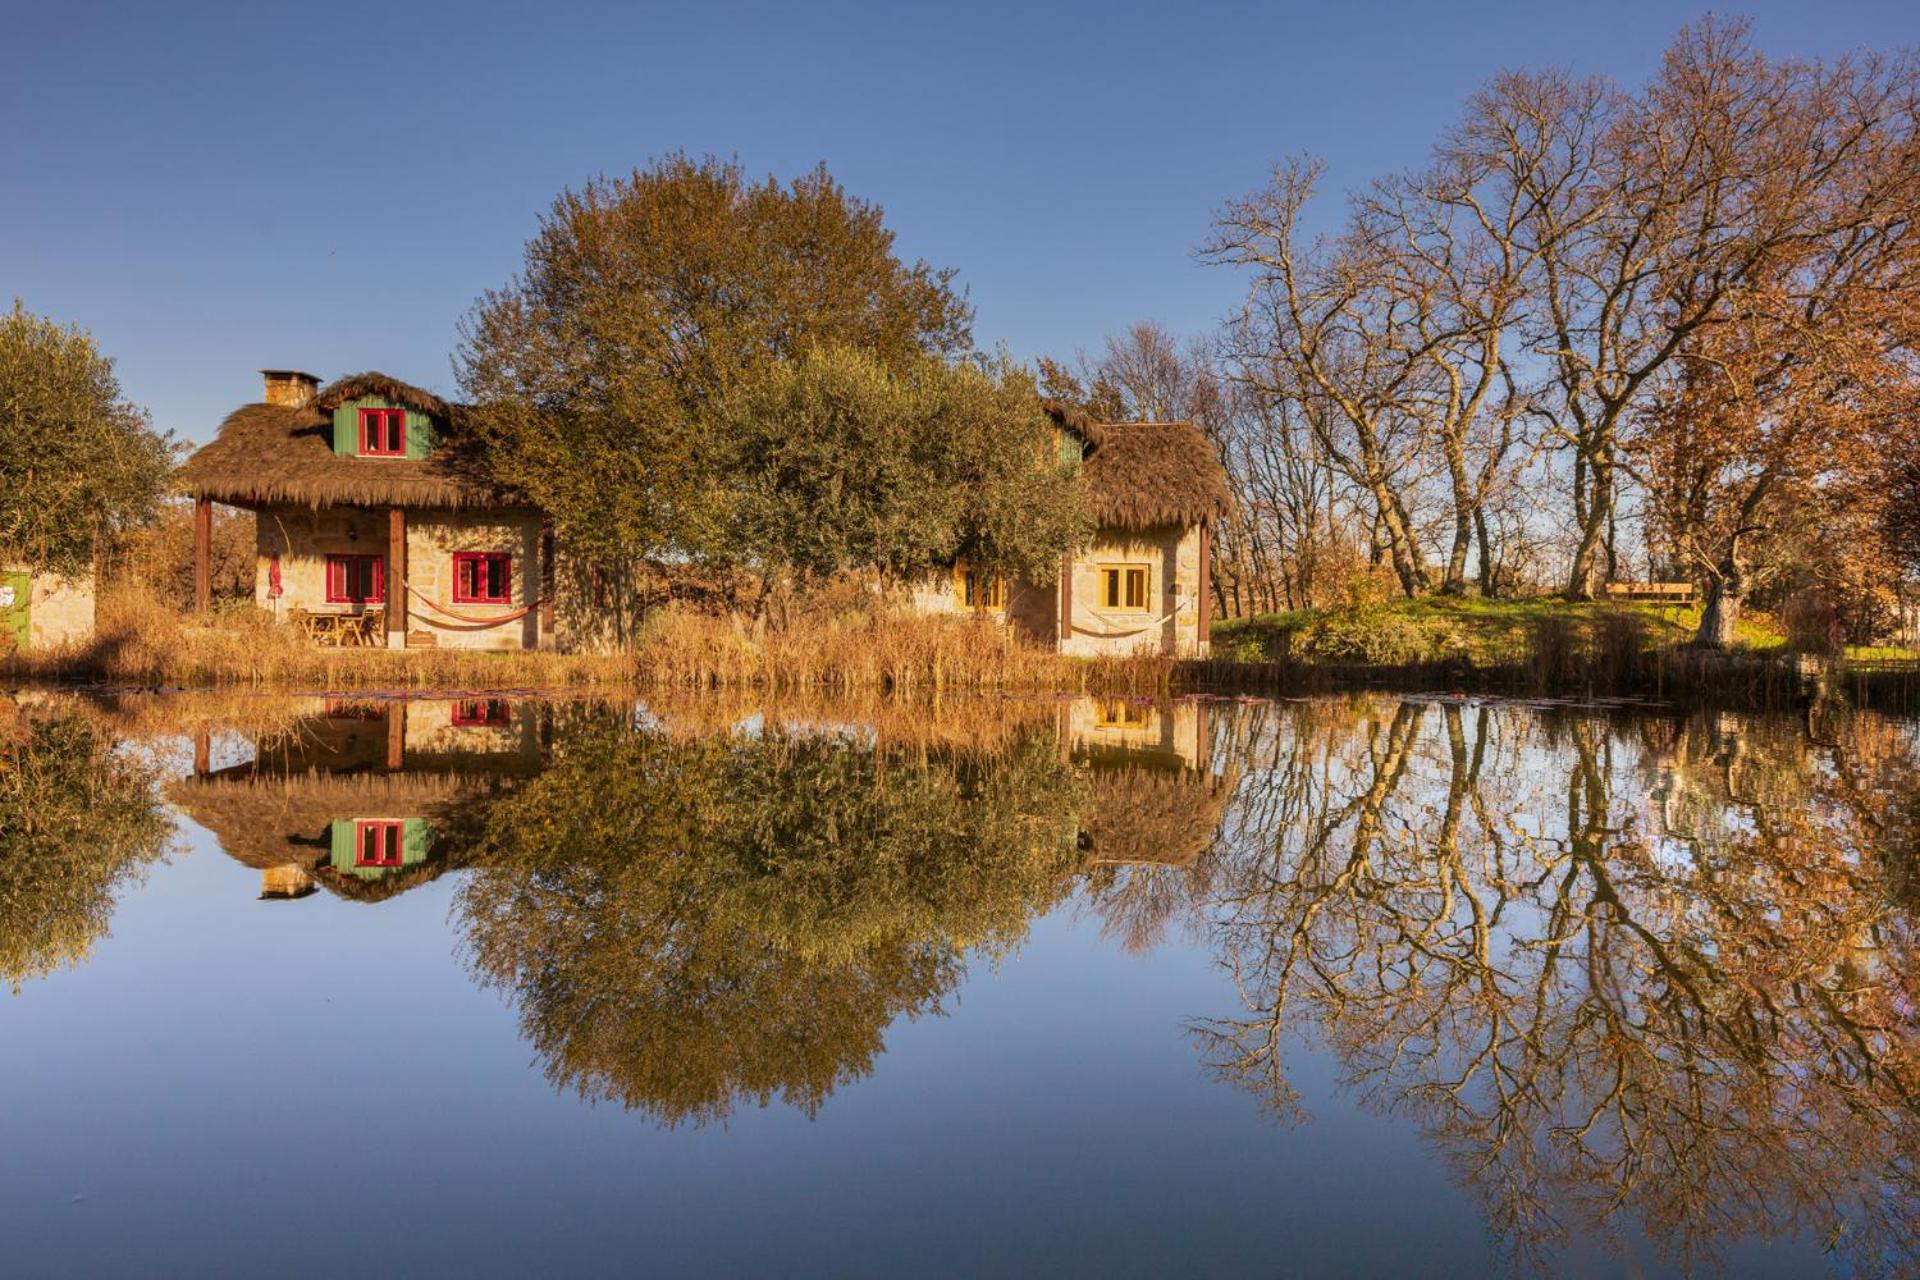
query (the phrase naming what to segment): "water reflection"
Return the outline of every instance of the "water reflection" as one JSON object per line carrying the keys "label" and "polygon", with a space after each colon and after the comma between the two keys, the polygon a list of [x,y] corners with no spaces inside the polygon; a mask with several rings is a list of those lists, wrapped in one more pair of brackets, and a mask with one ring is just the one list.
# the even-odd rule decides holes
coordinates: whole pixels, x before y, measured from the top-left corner
{"label": "water reflection", "polygon": [[1218,850],[1223,865],[1203,910],[1250,1008],[1203,1026],[1203,1051],[1216,1068],[1286,1114],[1295,1107],[1284,1055],[1292,1035],[1308,1031],[1336,1055],[1348,1087],[1417,1125],[1475,1195],[1516,1265],[1539,1264],[1572,1232],[1603,1235],[1630,1218],[1674,1264],[1691,1270],[1739,1236],[1824,1238],[1862,1261],[1904,1273],[1916,1259],[1914,1157],[1920,1150],[1914,931],[1895,899],[1913,868],[1913,729],[1864,716],[1810,726],[1732,716],[1614,717],[1410,703],[1354,708],[1327,703],[1291,707],[1250,724],[1242,751],[1260,760]]}
{"label": "water reflection", "polygon": [[106,934],[117,896],[166,850],[174,828],[156,795],[159,769],[150,758],[115,750],[113,740],[89,715],[66,704],[36,707],[0,700],[0,977],[17,992],[23,983],[85,960],[95,941]]}
{"label": "water reflection", "polygon": [[[294,703],[255,706],[244,740],[201,729],[195,769],[168,793],[232,857],[260,871],[259,896],[382,902],[456,870],[452,927],[473,980],[504,992],[554,1086],[678,1125],[722,1121],[744,1102],[817,1112],[834,1091],[876,1070],[890,1025],[947,1009],[969,966],[1006,958],[1040,916],[1065,903],[1139,954],[1176,939],[1205,947],[1232,975],[1238,1003],[1191,1010],[1202,1063],[1286,1121],[1305,1114],[1288,1057],[1326,1055],[1351,1095],[1415,1128],[1474,1197],[1513,1269],[1551,1268],[1568,1240],[1641,1235],[1681,1270],[1712,1264],[1730,1242],[1753,1237],[1822,1240],[1869,1272],[1908,1272],[1920,1258],[1915,1157],[1920,1151],[1920,975],[1911,910],[1920,900],[1915,723],[1834,712],[1798,718],[1516,706],[1378,697],[1247,704],[1119,699],[977,701],[940,707],[762,706],[707,697],[646,705],[514,700]],[[92,717],[41,718],[20,730],[2,784],[33,813],[67,813],[63,848],[95,850],[81,871],[4,851],[5,973],[16,981],[84,953],[125,870],[153,857],[166,838],[134,756],[113,750]]]}
{"label": "water reflection", "polygon": [[510,783],[545,768],[536,705],[499,699],[464,701],[364,701],[329,699],[290,704],[279,721],[256,731],[252,758],[216,771],[207,767],[209,729],[199,729],[194,775],[173,785],[169,795],[182,811],[212,833],[229,856],[261,871],[261,899],[298,899],[323,889],[339,897],[366,902],[385,900],[467,863],[486,823],[485,806]]}
{"label": "water reflection", "polygon": [[548,772],[493,807],[480,866],[461,892],[458,910],[476,976],[515,995],[525,1031],[557,1083],[674,1121],[723,1118],[739,1099],[780,1100],[812,1112],[836,1086],[870,1071],[889,1022],[934,1011],[959,980],[968,950],[996,953],[1020,940],[1030,919],[1062,896],[1073,860],[1077,777],[1046,740],[1030,736],[988,755],[781,729],[688,739],[596,721],[574,728]]}

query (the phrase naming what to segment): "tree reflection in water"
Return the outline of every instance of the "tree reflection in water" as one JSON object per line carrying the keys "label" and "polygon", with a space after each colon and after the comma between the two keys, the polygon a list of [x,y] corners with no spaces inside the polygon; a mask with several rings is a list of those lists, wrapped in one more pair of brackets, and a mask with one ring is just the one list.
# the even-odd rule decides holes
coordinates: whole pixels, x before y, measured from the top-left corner
{"label": "tree reflection in water", "polygon": [[474,974],[515,996],[525,1032],[558,1085],[648,1111],[666,1123],[724,1119],[738,1098],[785,1101],[811,1114],[837,1085],[868,1073],[894,1018],[936,1011],[961,978],[967,950],[997,953],[1022,939],[1030,919],[1066,893],[1074,849],[1075,776],[1050,734],[1034,733],[992,754],[878,746],[856,735],[733,732],[687,740],[601,720],[574,727],[557,746],[551,769],[491,807],[458,909]]}
{"label": "tree reflection in water", "polygon": [[1244,718],[1237,727],[1248,772],[1218,849],[1210,896],[1193,906],[1209,920],[1249,1010],[1200,1027],[1203,1052],[1222,1075],[1254,1090],[1282,1114],[1296,1110],[1282,1055],[1289,1033],[1313,1034],[1372,1105],[1411,1116],[1477,1196],[1515,1265],[1541,1264],[1570,1230],[1606,1235],[1626,1214],[1680,1267],[1713,1263],[1723,1242],[1742,1236],[1822,1235],[1872,1269],[1907,1273],[1920,1258],[1914,1160],[1919,1151],[1915,930],[1897,898],[1912,883],[1914,728],[1863,715],[1807,724],[1731,716],[1633,717],[1450,704],[1318,702]]}
{"label": "tree reflection in water", "polygon": [[158,796],[159,769],[148,758],[127,753],[87,715],[69,710],[50,716],[24,715],[11,703],[0,703],[0,977],[17,992],[23,983],[84,960],[96,940],[105,935],[119,892],[165,852],[174,830]]}

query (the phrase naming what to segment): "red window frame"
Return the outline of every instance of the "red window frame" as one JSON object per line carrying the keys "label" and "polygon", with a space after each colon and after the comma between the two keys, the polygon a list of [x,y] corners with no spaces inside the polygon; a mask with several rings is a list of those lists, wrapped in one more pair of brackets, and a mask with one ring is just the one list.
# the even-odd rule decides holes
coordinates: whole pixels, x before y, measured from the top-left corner
{"label": "red window frame", "polygon": [[404,457],[406,452],[406,415],[404,409],[362,408],[358,412],[359,442],[359,456]]}
{"label": "red window frame", "polygon": [[357,820],[355,832],[354,865],[358,867],[391,868],[403,865],[404,855],[404,822],[393,820]]}
{"label": "red window frame", "polygon": [[[384,604],[384,555],[329,554],[326,558],[326,602],[331,603],[358,604]],[[363,566],[367,566],[365,587],[359,580]],[[356,595],[355,588],[364,588]]]}
{"label": "red window frame", "polygon": [[512,555],[505,553],[481,552],[460,552],[453,555],[453,603],[509,604],[512,598]]}
{"label": "red window frame", "polygon": [[512,705],[508,700],[496,698],[459,700],[454,703],[451,720],[454,726],[502,726],[512,724]]}

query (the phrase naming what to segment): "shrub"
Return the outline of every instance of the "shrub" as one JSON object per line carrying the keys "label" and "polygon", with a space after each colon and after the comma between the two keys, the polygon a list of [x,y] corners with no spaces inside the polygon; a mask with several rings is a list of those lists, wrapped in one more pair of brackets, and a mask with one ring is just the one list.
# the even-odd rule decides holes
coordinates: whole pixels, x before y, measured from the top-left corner
{"label": "shrub", "polygon": [[1629,683],[1641,660],[1648,638],[1646,618],[1639,613],[1623,609],[1611,609],[1601,613],[1594,626],[1594,642],[1596,664],[1609,686],[1619,688]]}
{"label": "shrub", "polygon": [[1565,615],[1550,614],[1533,619],[1529,635],[1529,658],[1536,682],[1539,686],[1551,689],[1569,683],[1573,677],[1580,651],[1580,627],[1574,619]]}
{"label": "shrub", "polygon": [[1837,611],[1825,595],[1817,592],[1804,591],[1795,593],[1784,602],[1780,612],[1788,649],[1800,653],[1835,653],[1841,649],[1842,629]]}
{"label": "shrub", "polygon": [[1326,662],[1378,665],[1404,664],[1421,660],[1427,653],[1427,634],[1417,621],[1386,609],[1366,607],[1331,614],[1315,621],[1307,631],[1303,648],[1311,658]]}

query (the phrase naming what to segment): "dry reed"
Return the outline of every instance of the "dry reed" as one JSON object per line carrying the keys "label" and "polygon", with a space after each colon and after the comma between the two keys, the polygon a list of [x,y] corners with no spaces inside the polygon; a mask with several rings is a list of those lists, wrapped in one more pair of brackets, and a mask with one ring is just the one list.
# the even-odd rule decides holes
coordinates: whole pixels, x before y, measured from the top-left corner
{"label": "dry reed", "polygon": [[913,616],[876,610],[801,616],[780,629],[683,607],[658,610],[629,652],[602,654],[317,647],[293,628],[242,602],[197,618],[133,585],[102,593],[95,639],[84,649],[0,658],[0,674],[14,679],[179,687],[246,686],[286,690],[487,691],[640,687],[690,689],[745,688],[783,692],[840,692],[863,690],[914,696],[982,690],[1158,692],[1170,688],[1180,664],[1162,657],[1075,661],[1023,642],[1004,627],[970,618]]}

